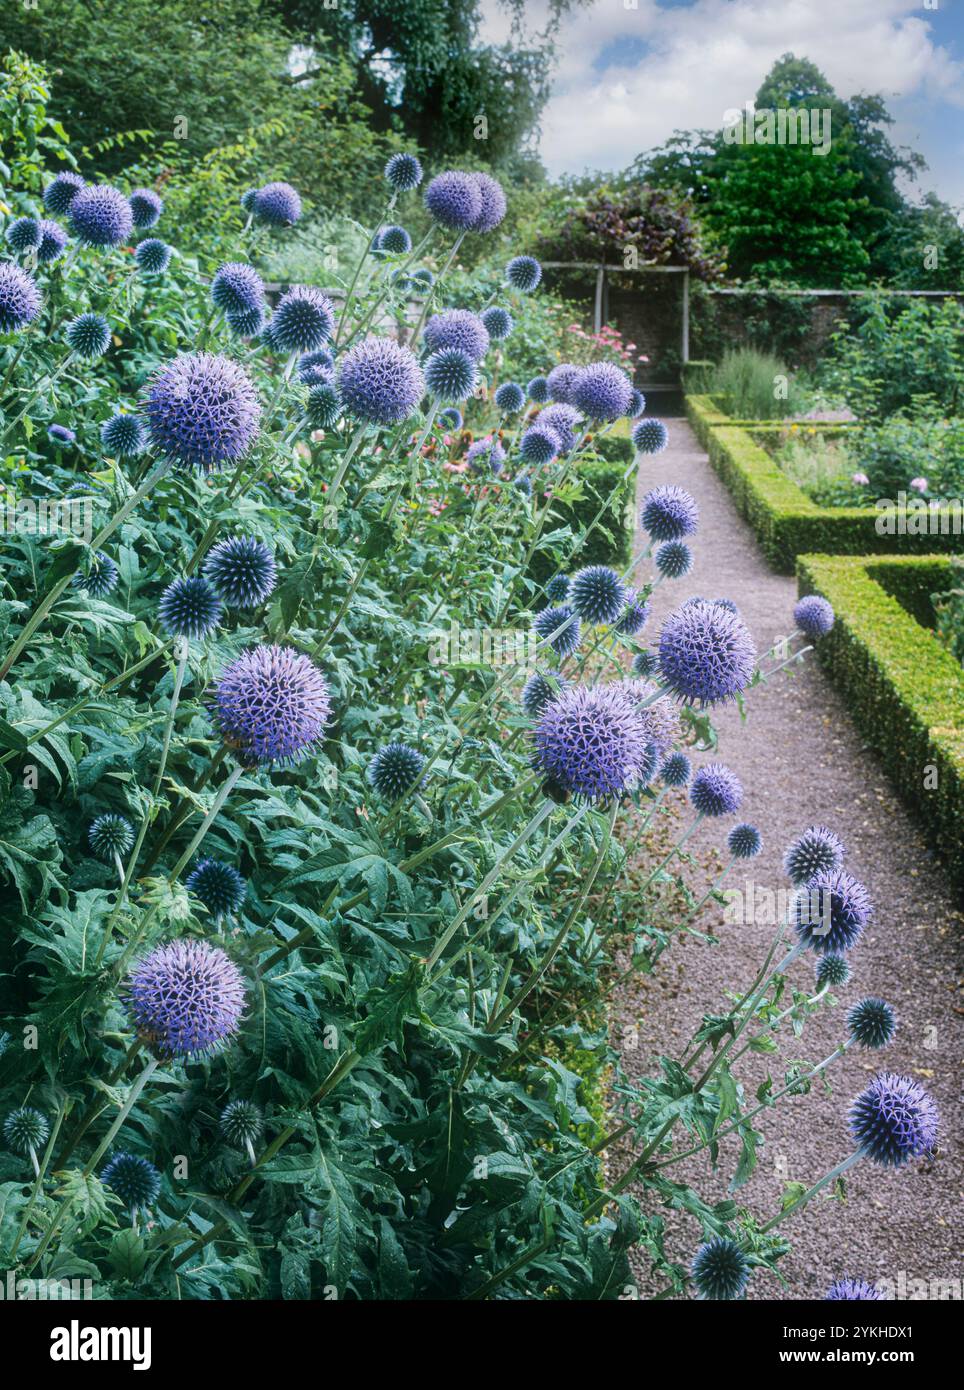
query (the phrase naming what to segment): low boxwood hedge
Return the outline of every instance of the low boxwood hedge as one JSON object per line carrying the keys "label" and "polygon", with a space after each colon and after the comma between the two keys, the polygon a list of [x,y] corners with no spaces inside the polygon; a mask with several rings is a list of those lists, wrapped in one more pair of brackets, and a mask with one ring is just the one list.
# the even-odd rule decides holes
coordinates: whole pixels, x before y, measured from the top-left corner
{"label": "low boxwood hedge", "polygon": [[797,566],[800,593],[820,593],[834,606],[836,626],[817,646],[818,657],[846,696],[849,712],[870,745],[879,753],[894,784],[923,821],[935,849],[946,862],[957,891],[964,899],[964,668],[913,615],[928,616],[931,594],[949,586],[953,572],[950,562],[941,556],[904,557],[803,555]]}

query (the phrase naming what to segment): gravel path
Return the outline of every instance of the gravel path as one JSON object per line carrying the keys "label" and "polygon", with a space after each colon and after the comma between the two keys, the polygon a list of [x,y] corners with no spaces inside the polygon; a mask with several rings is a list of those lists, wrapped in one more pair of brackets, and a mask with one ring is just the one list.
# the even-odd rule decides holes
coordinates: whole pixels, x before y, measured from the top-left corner
{"label": "gravel path", "polygon": [[[823,1201],[824,1193],[783,1227],[794,1248],[779,1265],[787,1287],[766,1273],[751,1280],[750,1299],[822,1298],[830,1281],[843,1275],[900,1280],[957,1280],[955,1297],[961,1298],[962,1148],[960,1140],[961,1008],[954,956],[961,925],[946,878],[848,717],[842,700],[812,658],[750,693],[747,724],[732,706],[718,712],[719,757],[737,771],[746,791],[741,817],[761,826],[765,851],[743,872],[733,871],[726,885],[743,888],[748,876],[762,889],[786,889],[780,858],[792,836],[810,823],[825,823],[839,832],[847,848],[846,868],[869,886],[876,917],[851,959],[853,973],[833,1009],[823,1009],[809,1021],[801,1042],[782,1040],[781,1052],[768,1058],[748,1053],[737,1066],[749,1096],[769,1071],[780,1084],[785,1060],[822,1060],[843,1040],[845,1007],[867,995],[880,995],[893,1005],[900,1021],[897,1037],[884,1052],[848,1052],[827,1071],[833,1094],[820,1090],[787,1100],[755,1121],[767,1140],[752,1180],[735,1195],[762,1223],[776,1212],[785,1180],[812,1184],[851,1151],[845,1119],[850,1101],[878,1069],[919,1077],[937,1099],[942,1115],[939,1154],[894,1172],[862,1162],[847,1175],[847,1201]],[[686,422],[672,421],[668,451],[644,462],[639,479],[639,496],[658,482],[676,482],[690,490],[701,508],[693,572],[686,579],[658,587],[648,633],[654,638],[663,615],[693,594],[735,600],[762,651],[792,626],[795,580],[771,572]],[[727,925],[718,905],[695,924],[721,936],[716,949],[694,938],[678,939],[651,976],[632,979],[616,997],[612,1018],[614,1045],[626,1037],[622,1062],[629,1076],[651,1073],[661,1052],[677,1057],[704,1012],[722,1010],[727,990],[743,992],[759,968],[776,928],[765,921]],[[723,1197],[739,1151],[732,1138],[723,1142],[720,1175],[712,1175],[705,1153],[670,1170],[715,1200]],[[694,1220],[669,1213],[667,1250],[686,1263],[702,1236]],[[729,822],[705,823],[689,843],[697,853],[724,845]],[[812,982],[812,955],[791,966],[791,982],[804,989]],[[635,1271],[643,1297],[658,1291],[644,1256]],[[939,1297],[934,1287],[916,1297]]]}

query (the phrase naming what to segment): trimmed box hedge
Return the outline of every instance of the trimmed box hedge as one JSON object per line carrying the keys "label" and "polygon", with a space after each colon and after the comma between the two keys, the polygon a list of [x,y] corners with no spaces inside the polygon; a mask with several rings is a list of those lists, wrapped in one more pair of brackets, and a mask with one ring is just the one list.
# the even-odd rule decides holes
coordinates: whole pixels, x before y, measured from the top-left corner
{"label": "trimmed box hedge", "polygon": [[927,618],[931,611],[930,595],[950,586],[955,572],[949,560],[939,556],[904,557],[803,555],[797,565],[800,594],[819,593],[831,603],[837,616],[833,630],[817,644],[817,655],[843,693],[856,726],[881,757],[893,783],[920,818],[947,867],[959,895],[964,899],[964,669],[913,614]]}
{"label": "trimmed box hedge", "polygon": [[951,533],[922,536],[879,534],[875,525],[881,513],[870,507],[821,508],[781,471],[777,464],[748,431],[773,430],[772,422],[734,422],[706,395],[691,394],[686,397],[687,414],[696,435],[709,456],[711,465],[727,486],[740,512],[750,524],[771,564],[782,572],[792,572],[798,554],[851,554],[919,552],[926,546],[928,552],[964,551],[964,536]]}

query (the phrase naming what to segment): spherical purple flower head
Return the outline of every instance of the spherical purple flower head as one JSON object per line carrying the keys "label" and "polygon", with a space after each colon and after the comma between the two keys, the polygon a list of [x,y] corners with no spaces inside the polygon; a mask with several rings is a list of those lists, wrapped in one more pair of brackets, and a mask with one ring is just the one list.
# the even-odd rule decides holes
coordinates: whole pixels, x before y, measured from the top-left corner
{"label": "spherical purple flower head", "polygon": [[53,264],[64,254],[67,244],[67,233],[60,224],[43,218],[39,223],[41,237],[36,252],[37,261],[41,264]]}
{"label": "spherical purple flower head", "polygon": [[538,427],[551,429],[559,439],[559,453],[566,456],[576,445],[576,428],[582,418],[578,410],[566,403],[555,403],[548,406],[538,414]]}
{"label": "spherical purple flower head", "polygon": [[647,764],[648,741],[634,702],[618,684],[589,687],[569,687],[546,707],[533,733],[535,749],[534,764],[556,789],[593,801],[623,794],[639,781]]}
{"label": "spherical purple flower head", "polygon": [[658,658],[652,651],[646,650],[638,653],[634,656],[631,669],[636,676],[647,678],[653,675],[658,669]]}
{"label": "spherical purple flower head", "polygon": [[125,984],[124,999],[132,1026],[151,1052],[160,1058],[184,1057],[203,1054],[223,1047],[240,1027],[245,1000],[243,977],[225,952],[200,940],[180,939],[154,949],[134,966]]}
{"label": "spherical purple flower head", "polygon": [[932,1097],[916,1080],[890,1073],[882,1073],[877,1076],[852,1104],[849,1117],[850,1133],[867,1158],[883,1166],[898,1167],[915,1157],[931,1153],[936,1143],[939,1121],[938,1109]]}
{"label": "spherical purple flower head", "polygon": [[661,485],[651,490],[644,496],[640,516],[641,524],[654,541],[660,542],[680,540],[697,531],[698,509],[695,500],[688,491],[675,485]]}
{"label": "spherical purple flower head", "polygon": [[683,541],[668,541],[659,546],[654,557],[655,568],[666,578],[677,579],[684,577],[691,571],[693,564],[693,555],[689,547]]}
{"label": "spherical purple flower head", "polygon": [[555,673],[548,675],[536,672],[527,681],[521,693],[521,703],[524,711],[531,718],[537,718],[549,704],[559,696],[563,690],[569,688],[570,682],[560,675]]}
{"label": "spherical purple flower head", "polygon": [[518,473],[512,483],[514,489],[528,499],[532,497],[532,484],[530,476],[525,473]]}
{"label": "spherical purple flower head", "polygon": [[472,174],[454,170],[441,173],[431,180],[425,192],[424,199],[426,207],[434,219],[443,226],[453,231],[466,231],[472,228],[482,215],[482,192],[478,180]]}
{"label": "spherical purple flower head", "polygon": [[833,873],[842,866],[845,851],[843,843],[833,831],[825,827],[811,825],[786,850],[784,856],[784,868],[788,876],[795,885],[805,884],[818,875]]}
{"label": "spherical purple flower head", "polygon": [[118,413],[101,426],[101,440],[104,448],[109,456],[117,458],[135,457],[142,452],[145,444],[145,436],[143,426],[135,416]]}
{"label": "spherical purple flower head", "polygon": [[537,376],[528,381],[526,389],[528,398],[536,404],[546,404],[549,400],[548,378],[542,376]]}
{"label": "spherical purple flower head", "polygon": [[117,190],[105,185],[93,185],[80,188],[69,204],[69,219],[73,232],[84,245],[92,247],[109,247],[118,246],[129,238],[133,230],[133,217],[129,201]]}
{"label": "spherical purple flower head", "polygon": [[627,587],[626,592],[626,606],[621,616],[615,626],[615,631],[621,635],[630,636],[636,635],[644,626],[650,614],[650,604],[640,598],[634,589]]}
{"label": "spherical purple flower head", "polygon": [[739,614],[738,606],[731,600],[726,598],[715,598],[711,601],[715,604],[725,608],[733,614]]}
{"label": "spherical purple flower head", "polygon": [[312,428],[326,430],[333,428],[342,414],[343,406],[341,397],[333,381],[328,380],[313,385],[309,388],[306,409],[306,415]]}
{"label": "spherical purple flower head", "polygon": [[212,722],[226,744],[236,750],[239,760],[246,765],[297,762],[322,740],[331,712],[329,689],[324,676],[308,657],[290,648],[264,644],[248,649],[226,667],[217,681],[211,711]]}
{"label": "spherical purple flower head", "polygon": [[532,624],[532,629],[540,639],[551,639],[549,644],[561,659],[570,655],[578,648],[581,635],[581,624],[570,607],[564,605],[556,607],[547,607],[535,615]]}
{"label": "spherical purple flower head", "polygon": [[569,603],[580,618],[591,624],[616,624],[623,614],[629,594],[625,585],[614,570],[607,566],[596,565],[583,568],[572,578],[569,594]]}
{"label": "spherical purple flower head", "polygon": [[257,337],[262,331],[265,325],[265,310],[257,308],[248,310],[228,310],[225,315],[225,320],[232,333],[241,338],[250,339]]}
{"label": "spherical purple flower head", "polygon": [[555,574],[548,582],[545,588],[546,596],[551,603],[564,603],[568,596],[570,584],[569,578],[563,574]]}
{"label": "spherical purple flower head", "polygon": [[754,857],[760,853],[762,848],[762,838],[757,827],[748,823],[740,823],[729,832],[727,843],[731,854],[735,858],[744,859]]}
{"label": "spherical purple flower head", "polygon": [[88,830],[88,844],[95,855],[106,862],[111,862],[115,857],[127,854],[134,842],[133,828],[127,819],[113,812],[107,812],[96,818],[91,824]]}
{"label": "spherical purple flower head", "polygon": [[156,275],[164,273],[170,264],[172,253],[171,247],[158,238],[146,238],[138,244],[135,250],[135,261],[140,272],[146,275]]}
{"label": "spherical purple flower head", "polygon": [[630,408],[627,413],[631,419],[636,419],[644,413],[646,403],[645,396],[638,389],[633,388]]}
{"label": "spherical purple flower head", "polygon": [[508,381],[499,386],[495,394],[495,402],[499,410],[507,414],[512,414],[522,410],[525,404],[525,394],[521,386],[514,382]]}
{"label": "spherical purple flower head", "polygon": [[794,924],[798,937],[818,955],[826,953],[841,954],[853,949],[872,915],[872,906],[866,887],[846,872],[839,870],[831,873],[821,873],[810,879],[797,893],[794,904]]}
{"label": "spherical purple flower head", "polygon": [[45,1116],[39,1111],[31,1107],[22,1107],[9,1113],[4,1120],[3,1133],[6,1144],[12,1151],[27,1155],[37,1152],[45,1144],[49,1134],[49,1124]]}
{"label": "spherical purple flower head", "polygon": [[391,156],[385,166],[384,175],[390,186],[397,192],[405,192],[413,190],[422,182],[423,170],[420,162],[415,155],[405,152],[400,152]]}
{"label": "spherical purple flower head", "polygon": [[39,248],[42,236],[41,225],[37,219],[27,216],[17,218],[8,225],[5,234],[5,238],[12,251],[19,255]]}
{"label": "spherical purple flower head", "polygon": [[119,580],[119,571],[113,560],[103,552],[96,552],[91,561],[89,571],[78,570],[72,580],[72,586],[78,590],[86,589],[89,595],[98,600],[104,598],[114,590]]}
{"label": "spherical purple flower head", "polygon": [[69,346],[74,354],[89,360],[102,356],[110,344],[110,328],[105,318],[100,314],[90,312],[79,315],[67,325],[66,335]]}
{"label": "spherical purple flower head", "polygon": [[220,354],[181,354],[156,374],[149,386],[144,407],[153,448],[180,467],[206,473],[228,462],[237,462],[247,454],[259,431],[261,410],[256,389],[248,375],[238,364]]}
{"label": "spherical purple flower head", "polygon": [[426,760],[422,753],[400,741],[395,741],[378,750],[369,764],[366,774],[369,783],[377,794],[388,802],[393,803],[420,783]]}
{"label": "spherical purple flower head", "polygon": [[429,317],[425,327],[424,338],[426,348],[431,352],[452,348],[462,351],[478,363],[485,357],[490,345],[489,335],[480,317],[470,311],[461,309],[449,309]]}
{"label": "spherical purple flower head", "polygon": [[160,1174],[154,1165],[142,1157],[123,1152],[114,1155],[102,1171],[100,1181],[116,1194],[131,1211],[149,1207],[156,1201],[160,1188]]}
{"label": "spherical purple flower head", "polygon": [[319,365],[298,367],[298,378],[303,384],[312,386],[324,383],[333,384],[335,377],[334,369]]}
{"label": "spherical purple flower head", "polygon": [[677,787],[686,786],[689,782],[691,774],[691,764],[689,758],[681,752],[674,752],[664,762],[660,772],[662,779],[668,786]]}
{"label": "spherical purple flower head", "polygon": [[502,470],[506,455],[505,450],[496,436],[489,436],[472,444],[466,454],[466,460],[470,468],[475,472],[482,472],[487,468],[494,475],[498,475]]}
{"label": "spherical purple flower head", "polygon": [[851,1037],[859,1046],[870,1049],[878,1049],[884,1047],[892,1040],[897,1026],[894,1011],[888,1003],[880,998],[868,997],[853,1005],[848,1012],[847,1019],[848,1029]]}
{"label": "spherical purple flower head", "polygon": [[506,266],[506,280],[513,288],[521,293],[530,293],[536,289],[542,279],[542,269],[540,263],[533,257],[522,255],[512,259]]}
{"label": "spherical purple flower head", "polygon": [[263,1129],[263,1117],[259,1108],[250,1101],[240,1098],[229,1102],[222,1111],[220,1118],[221,1129],[228,1141],[236,1147],[245,1148],[259,1137]]}
{"label": "spherical purple flower head", "polygon": [[661,754],[665,754],[680,735],[679,715],[675,705],[669,697],[663,696],[656,698],[658,687],[648,680],[629,678],[623,682],[623,688],[637,704],[639,715],[647,736]]}
{"label": "spherical purple flower head", "polygon": [[440,412],[438,418],[440,425],[449,430],[454,431],[460,431],[464,423],[462,412],[455,407],[448,407]]}
{"label": "spherical purple flower head", "polygon": [[471,230],[481,233],[486,233],[495,229],[504,219],[507,209],[505,193],[500,183],[488,174],[479,172],[471,175],[478,187],[480,195],[480,212],[472,224]]}
{"label": "spherical purple flower head", "polygon": [[161,623],[167,633],[172,636],[195,639],[203,638],[217,626],[222,616],[222,605],[216,593],[206,579],[198,576],[175,579],[165,590],[158,605],[158,615]]}
{"label": "spherical purple flower head", "polygon": [[886,1301],[886,1295],[874,1284],[864,1280],[845,1277],[833,1282],[828,1290],[824,1301]]}
{"label": "spherical purple flower head", "polygon": [[725,1237],[715,1237],[699,1247],[691,1264],[691,1275],[701,1300],[733,1300],[741,1298],[745,1291],[752,1268],[747,1257],[736,1243]]}
{"label": "spherical purple flower head", "polygon": [[389,338],[370,338],[355,345],[341,359],[338,384],[345,407],[357,419],[375,424],[386,425],[396,424],[410,417],[425,393],[425,381],[417,360],[411,350]]}
{"label": "spherical purple flower head", "polygon": [[222,601],[231,608],[247,609],[256,607],[265,601],[274,589],[276,581],[276,565],[272,552],[264,543],[253,537],[231,537],[218,542],[211,550],[203,564],[203,574]]}
{"label": "spherical purple flower head", "polygon": [[815,980],[817,989],[821,990],[825,988],[840,988],[846,984],[850,977],[850,966],[844,956],[828,953],[818,958],[815,971]]}
{"label": "spherical purple flower head", "polygon": [[297,286],[288,291],[277,306],[272,322],[272,331],[275,344],[286,352],[304,351],[318,348],[331,337],[335,324],[334,308],[331,302],[318,288]]}
{"label": "spherical purple flower head", "polygon": [[210,858],[201,858],[185,881],[186,888],[195,894],[211,915],[218,921],[237,912],[243,904],[247,888],[246,881],[233,865]]}
{"label": "spherical purple flower head", "polygon": [[58,215],[66,213],[77,192],[86,186],[85,181],[80,175],[71,171],[65,171],[56,175],[44,191],[43,196],[44,206],[48,211]]}
{"label": "spherical purple flower head", "polygon": [[258,190],[249,187],[241,196],[239,200],[242,210],[248,214],[253,214]]}
{"label": "spherical purple flower head", "polygon": [[47,430],[48,436],[53,442],[61,446],[65,446],[73,444],[76,440],[76,433],[68,427],[56,423],[50,425]]}
{"label": "spherical purple flower head", "polygon": [[572,403],[591,420],[597,422],[609,422],[629,413],[632,405],[632,384],[627,375],[612,363],[598,362],[582,368],[572,386]]}
{"label": "spherical purple flower head", "polygon": [[394,255],[406,255],[412,250],[412,240],[406,229],[398,225],[389,225],[382,229],[378,236],[377,247],[377,252]]}
{"label": "spherical purple flower head", "polygon": [[238,262],[225,262],[215,272],[211,285],[211,298],[216,307],[224,312],[243,310],[264,309],[265,292],[263,280],[253,266]]}
{"label": "spherical purple flower head", "polygon": [[333,375],[335,368],[334,356],[329,348],[319,348],[313,351],[304,353],[298,360],[296,369],[299,380],[308,385],[317,384],[322,378],[316,374],[322,372],[326,373],[329,377]]}
{"label": "spherical purple flower head", "polygon": [[700,815],[712,817],[734,814],[741,807],[743,796],[742,784],[730,768],[719,762],[706,765],[698,770],[690,788],[690,802]]}
{"label": "spherical purple flower head", "polygon": [[454,347],[431,353],[424,365],[425,382],[430,396],[439,401],[465,401],[475,390],[478,378],[475,361],[464,352]]}
{"label": "spherical purple flower head", "polygon": [[0,334],[20,331],[36,318],[41,306],[40,293],[33,278],[13,262],[1,262],[0,267]]}
{"label": "spherical purple flower head", "polygon": [[294,224],[300,219],[302,211],[301,200],[296,190],[288,183],[279,181],[270,183],[258,190],[253,201],[253,210],[257,218],[269,225],[279,227],[288,227]]}
{"label": "spherical purple flower head", "polygon": [[667,687],[677,698],[702,705],[712,705],[733,697],[747,686],[752,678],[756,659],[756,649],[749,632],[740,618],[715,605],[701,603],[683,607],[670,615],[664,622],[659,641],[660,672]]}
{"label": "spherical purple flower head", "polygon": [[834,610],[827,600],[817,595],[808,595],[798,601],[793,610],[794,619],[798,629],[811,639],[816,639],[825,635],[833,628],[835,619]]}
{"label": "spherical purple flower head", "polygon": [[526,462],[534,466],[542,466],[548,463],[559,454],[561,444],[558,434],[550,427],[537,423],[522,434],[519,446],[520,454]]}
{"label": "spherical purple flower head", "polygon": [[497,341],[501,341],[507,339],[513,331],[514,321],[510,312],[502,306],[491,306],[482,313],[480,317],[491,339]]}
{"label": "spherical purple flower head", "polygon": [[142,230],[151,228],[157,223],[163,211],[163,201],[153,189],[137,188],[130,194],[129,201],[135,227]]}
{"label": "spherical purple flower head", "polygon": [[668,432],[666,427],[659,419],[641,420],[634,428],[632,432],[632,442],[637,452],[648,455],[660,453],[668,446]]}
{"label": "spherical purple flower head", "polygon": [[551,399],[555,402],[572,406],[574,403],[572,395],[576,381],[582,369],[578,365],[570,363],[561,363],[551,369],[546,378],[548,392]]}

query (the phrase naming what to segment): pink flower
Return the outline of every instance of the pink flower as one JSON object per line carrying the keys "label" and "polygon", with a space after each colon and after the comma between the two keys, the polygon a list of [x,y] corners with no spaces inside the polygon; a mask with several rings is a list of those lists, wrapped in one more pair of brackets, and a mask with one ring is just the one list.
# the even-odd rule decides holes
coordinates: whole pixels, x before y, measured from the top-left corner
{"label": "pink flower", "polygon": [[924,477],[916,477],[910,481],[909,487],[920,493],[926,492],[928,488],[928,480]]}
{"label": "pink flower", "polygon": [[865,486],[869,484],[869,478],[864,472],[855,472],[852,476],[852,483],[862,486]]}

